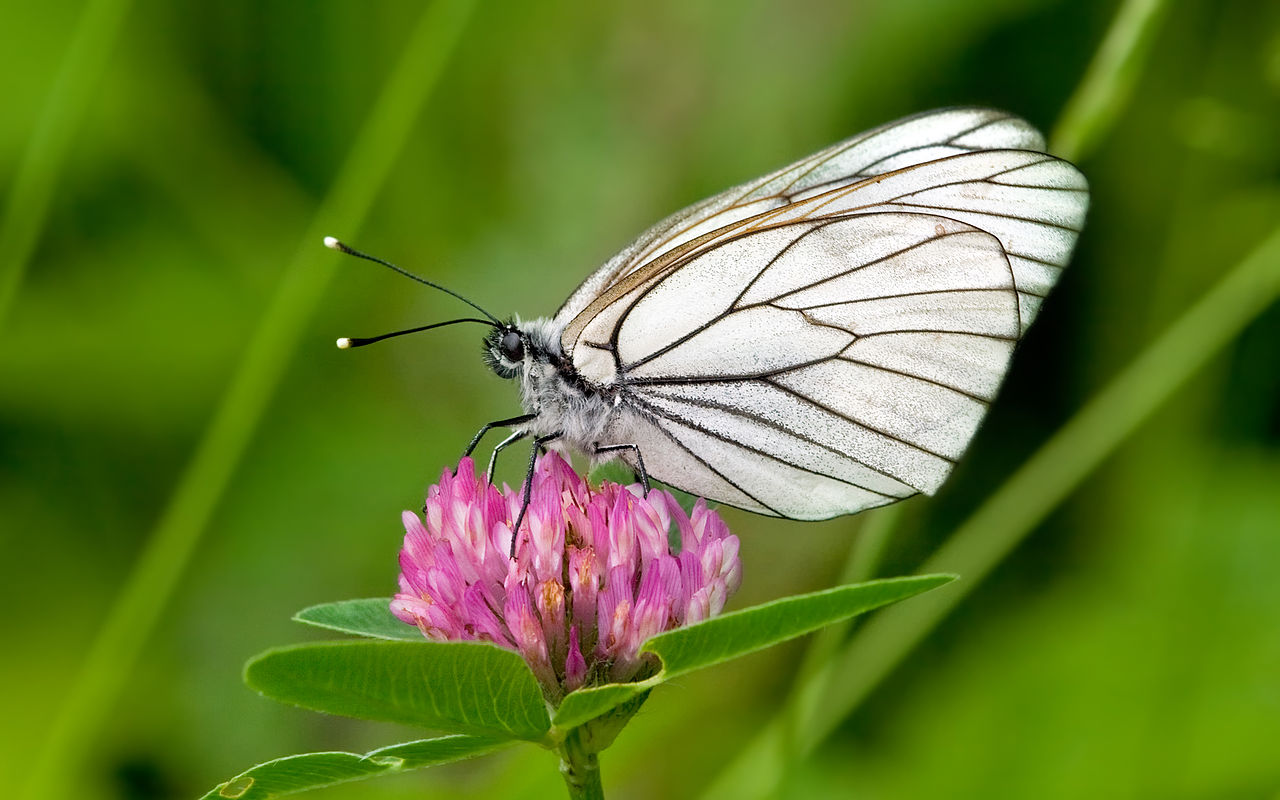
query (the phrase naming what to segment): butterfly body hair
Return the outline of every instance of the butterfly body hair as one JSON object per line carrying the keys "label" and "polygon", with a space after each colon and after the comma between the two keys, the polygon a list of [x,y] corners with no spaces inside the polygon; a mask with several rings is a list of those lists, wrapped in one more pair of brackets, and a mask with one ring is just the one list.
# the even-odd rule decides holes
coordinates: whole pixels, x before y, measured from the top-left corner
{"label": "butterfly body hair", "polygon": [[617,401],[616,387],[598,386],[582,378],[563,352],[561,345],[562,326],[547,317],[526,321],[513,320],[510,327],[521,336],[524,353],[521,362],[499,365],[507,369],[494,368],[501,376],[510,371],[520,386],[521,403],[525,411],[534,417],[520,429],[536,437],[557,436],[549,445],[562,452],[573,451],[597,458],[596,448],[608,430],[614,430],[629,411]]}

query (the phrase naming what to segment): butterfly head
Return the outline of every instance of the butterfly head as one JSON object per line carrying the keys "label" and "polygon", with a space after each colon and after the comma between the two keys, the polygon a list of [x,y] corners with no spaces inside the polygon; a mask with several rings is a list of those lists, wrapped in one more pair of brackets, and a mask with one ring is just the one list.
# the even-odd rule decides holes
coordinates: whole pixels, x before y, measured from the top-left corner
{"label": "butterfly head", "polygon": [[560,360],[559,338],[549,320],[538,319],[525,322],[514,319],[492,329],[486,334],[484,341],[484,352],[486,363],[500,378],[511,379],[539,372],[538,365],[549,366],[558,364]]}

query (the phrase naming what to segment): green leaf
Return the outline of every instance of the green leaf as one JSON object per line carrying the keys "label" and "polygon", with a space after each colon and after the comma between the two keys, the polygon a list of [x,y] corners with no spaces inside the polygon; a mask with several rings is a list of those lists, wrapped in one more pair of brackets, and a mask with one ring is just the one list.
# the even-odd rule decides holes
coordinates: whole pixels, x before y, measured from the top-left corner
{"label": "green leaf", "polygon": [[613,684],[576,691],[567,696],[557,710],[554,721],[557,728],[566,729],[580,725],[606,712],[636,695],[683,674],[745,655],[811,632],[825,626],[912,596],[955,580],[953,575],[927,575],[870,581],[787,598],[723,615],[701,623],[655,636],[646,642],[641,651],[656,654],[662,661],[662,671],[645,681],[625,684]]}
{"label": "green leaf", "polygon": [[644,691],[649,690],[665,681],[664,677],[660,674],[641,682],[622,684],[610,684],[578,690],[566,696],[556,711],[553,723],[557,729],[566,730],[579,726],[604,714],[619,706]]}
{"label": "green leaf", "polygon": [[852,584],[804,595],[790,597],[720,616],[702,623],[655,636],[644,645],[643,650],[655,653],[663,660],[663,679],[670,679],[688,672],[745,655],[813,631],[835,622],[864,613],[951,582],[956,575],[925,575]]}
{"label": "green leaf", "polygon": [[510,740],[494,737],[456,735],[409,742],[378,749],[363,755],[345,752],[321,752],[293,755],[260,764],[221,784],[203,796],[200,800],[263,800],[306,790],[388,774],[393,774],[461,760],[491,752],[511,744]]}
{"label": "green leaf", "polygon": [[372,720],[391,721],[459,733],[494,735],[509,739],[541,741],[550,726],[546,707],[536,680],[519,654],[490,644],[463,642],[432,642],[348,641],[307,644],[270,650],[247,663],[244,679],[249,686],[273,699],[319,711]]}
{"label": "green leaf", "polygon": [[299,611],[294,617],[296,621],[322,628],[368,637],[419,642],[424,641],[423,635],[416,627],[406,624],[392,614],[389,608],[390,598],[368,598],[328,603],[312,606]]}

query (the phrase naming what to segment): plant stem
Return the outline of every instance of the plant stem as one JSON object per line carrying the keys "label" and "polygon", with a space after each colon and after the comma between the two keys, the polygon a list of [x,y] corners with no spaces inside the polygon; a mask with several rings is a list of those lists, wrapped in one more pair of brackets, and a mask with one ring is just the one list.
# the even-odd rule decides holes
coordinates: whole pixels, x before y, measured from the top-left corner
{"label": "plant stem", "polygon": [[584,745],[581,727],[569,732],[559,749],[560,759],[560,770],[571,800],[604,800],[597,752],[588,752]]}

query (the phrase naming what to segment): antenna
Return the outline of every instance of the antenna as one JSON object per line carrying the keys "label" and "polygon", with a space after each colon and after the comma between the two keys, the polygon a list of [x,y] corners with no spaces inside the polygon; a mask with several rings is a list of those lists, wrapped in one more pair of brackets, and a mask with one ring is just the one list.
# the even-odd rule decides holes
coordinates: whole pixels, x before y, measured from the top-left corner
{"label": "antenna", "polygon": [[336,342],[337,347],[341,349],[348,349],[367,345],[390,338],[456,324],[468,322],[483,324],[494,328],[494,324],[487,320],[474,318],[461,318],[389,333],[373,337],[364,338],[348,337],[339,338]]}
{"label": "antenna", "polygon": [[[384,266],[402,275],[427,286],[440,290],[466,303],[481,313],[490,320],[494,327],[502,328],[503,324],[498,318],[468,299],[456,292],[397,266],[387,261],[350,247],[334,237],[326,236],[323,241],[325,246],[331,249]],[[353,343],[347,346],[358,346]],[[340,342],[339,347],[344,347]],[[390,336],[399,334],[387,334]]]}

